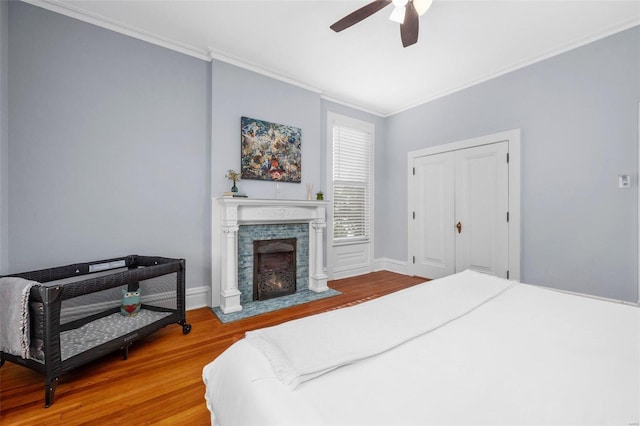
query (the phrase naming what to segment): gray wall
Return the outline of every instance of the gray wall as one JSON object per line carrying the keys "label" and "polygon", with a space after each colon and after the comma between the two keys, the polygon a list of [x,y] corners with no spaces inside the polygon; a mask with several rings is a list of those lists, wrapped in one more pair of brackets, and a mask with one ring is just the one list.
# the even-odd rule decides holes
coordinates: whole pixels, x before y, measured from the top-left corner
{"label": "gray wall", "polygon": [[0,2],[0,274],[2,274],[8,265],[8,154],[8,88],[7,84],[8,64],[8,2]]}
{"label": "gray wall", "polygon": [[[239,130],[242,115],[303,128],[303,184],[280,184],[281,198],[304,198],[306,182],[326,190],[326,111],[333,111],[376,123],[376,190],[375,257],[406,262],[406,161],[407,151],[515,128],[522,129],[522,280],[625,300],[637,300],[638,240],[637,218],[638,102],[640,98],[640,29],[635,28],[385,119],[321,99],[320,94],[217,61],[208,63],[19,2],[3,2],[0,11],[0,81],[8,73],[8,90],[0,90],[0,104],[8,106],[8,139],[1,131],[0,157],[0,216],[8,211],[0,233],[0,266],[5,273],[137,252],[188,258],[187,287],[210,285],[210,197],[229,189],[225,170],[240,167]],[[274,182],[242,181],[239,188],[252,197],[275,197]],[[635,186],[630,190],[617,189],[618,174],[632,174]]]}
{"label": "gray wall", "polygon": [[[377,181],[387,183],[377,201],[403,208],[399,211],[387,210],[377,217],[389,232],[377,241],[386,257],[407,259],[406,182],[407,152],[427,147],[516,128],[521,128],[522,158],[522,228],[521,281],[630,301],[638,301],[638,103],[640,99],[640,27],[631,29],[393,116],[387,119],[384,156],[388,166],[378,169]],[[617,181],[618,174],[631,174],[634,183],[631,189],[618,189]]]}
{"label": "gray wall", "polygon": [[[327,114],[330,111],[374,123],[376,127],[376,151],[382,151],[385,120],[381,117],[330,101],[322,99],[319,93],[274,79],[221,61],[212,60],[212,196],[217,197],[230,189],[231,183],[224,177],[228,169],[240,170],[240,118],[244,116],[302,128],[302,183],[280,183],[280,199],[306,199],[306,184],[313,184],[314,192],[321,189],[326,192],[327,176],[326,170]],[[276,183],[268,181],[245,180],[238,183],[239,191],[249,196],[259,198],[276,198]]]}
{"label": "gray wall", "polygon": [[210,65],[206,62],[20,2],[10,2],[9,9],[9,222],[8,273],[132,253],[187,258],[187,287],[210,283],[209,203],[210,151]]}
{"label": "gray wall", "polygon": [[[231,190],[231,183],[224,177],[228,169],[240,170],[240,121],[243,116],[301,128],[302,132],[302,183],[279,183],[280,199],[306,199],[306,183],[312,184],[317,188],[320,183],[322,165],[319,160],[321,153],[320,128],[321,122],[321,103],[319,94],[227,63],[212,60],[212,71],[212,197],[221,196],[223,192]],[[239,191],[254,198],[276,198],[276,183],[269,181],[245,180],[238,183]]]}
{"label": "gray wall", "polygon": [[[210,196],[219,196],[231,186],[224,176],[229,168],[238,170],[240,162],[240,116],[247,116],[302,128],[303,183],[280,183],[280,198],[306,198],[306,183],[313,183],[316,189],[325,187],[326,110],[383,123],[381,118],[322,100],[320,94],[215,60],[209,63],[65,17],[28,4],[11,1],[9,33],[10,126],[8,154],[10,158],[8,196],[10,230],[8,244],[0,249],[10,259],[6,273],[133,253],[185,257],[187,261],[187,287],[210,286],[211,260]],[[240,190],[255,198],[274,198],[276,183],[260,181],[240,181]],[[383,133],[378,133],[378,145]]]}
{"label": "gray wall", "polygon": [[314,192],[327,189],[326,156],[327,136],[326,132],[328,111],[376,123],[376,146],[383,146],[384,119],[380,117],[339,104],[322,99],[319,93],[296,86],[222,62],[213,60],[212,65],[212,197],[219,197],[224,191],[229,191],[231,183],[224,177],[228,169],[240,170],[240,118],[244,116],[302,128],[302,183],[280,183],[278,189],[273,181],[242,180],[238,183],[239,191],[251,197],[260,198],[305,199],[307,195],[306,184],[312,184]]}

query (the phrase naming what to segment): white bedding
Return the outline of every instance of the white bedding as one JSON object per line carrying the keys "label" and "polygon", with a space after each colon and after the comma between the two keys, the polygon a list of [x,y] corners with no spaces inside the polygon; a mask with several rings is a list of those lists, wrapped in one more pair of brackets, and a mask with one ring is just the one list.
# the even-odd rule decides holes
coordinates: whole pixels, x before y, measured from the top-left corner
{"label": "white bedding", "polygon": [[[306,381],[345,365],[382,353],[414,338],[443,326],[477,308],[510,287],[513,283],[484,275],[470,285],[470,278],[478,273],[467,271],[443,281],[435,281],[427,286],[416,286],[347,310],[338,310],[321,315],[321,321],[317,317],[309,317],[289,322],[285,324],[246,333],[246,341],[260,350],[270,363],[279,380],[291,389]],[[390,315],[380,315],[381,312],[398,313]]]}
{"label": "white bedding", "polygon": [[[358,356],[339,368],[332,369],[329,355],[323,352],[320,358],[327,372],[294,388],[275,373],[269,360],[248,338],[239,341],[203,369],[207,404],[212,414],[212,423],[221,425],[386,424],[501,424],[505,425],[528,424],[635,424],[640,420],[640,310],[636,307],[565,294],[533,286],[504,281],[493,296],[477,297],[477,307],[463,310],[466,314],[459,317],[460,307],[456,305],[449,321],[441,308],[460,298],[448,296],[442,289],[450,287],[457,294],[466,287],[472,292],[500,280],[471,271],[434,281],[359,305],[276,327],[272,336],[285,353],[307,354],[329,344],[330,333],[325,333],[317,347],[312,348],[313,336],[297,339],[302,348],[298,348],[279,331],[336,329],[353,321],[360,325],[385,319],[399,329],[417,331],[417,338],[400,339],[405,342],[367,357],[367,346],[359,340],[371,340],[372,329],[363,334],[369,339],[356,339]],[[422,328],[414,326],[428,308],[438,312],[439,326]],[[294,355],[293,368],[316,366],[315,361],[297,360]],[[393,329],[380,333],[380,339],[393,343]],[[344,364],[344,352],[335,351],[338,366]],[[433,296],[431,301],[417,296],[426,294]]]}

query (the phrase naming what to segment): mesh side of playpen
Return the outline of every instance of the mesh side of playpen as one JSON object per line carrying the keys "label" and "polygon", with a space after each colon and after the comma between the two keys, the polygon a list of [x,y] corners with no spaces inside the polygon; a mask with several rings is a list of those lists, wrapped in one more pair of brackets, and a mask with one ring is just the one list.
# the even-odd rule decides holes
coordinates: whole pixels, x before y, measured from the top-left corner
{"label": "mesh side of playpen", "polygon": [[[120,307],[124,293],[128,289],[127,284],[117,287],[63,300],[62,304],[60,320],[61,325],[103,312],[111,309]],[[175,272],[139,282],[142,304],[169,309],[177,310],[177,272]],[[124,268],[97,274],[106,275],[112,273],[125,271],[128,269]],[[73,279],[63,280],[66,282],[79,281],[84,277],[77,277],[80,279]]]}

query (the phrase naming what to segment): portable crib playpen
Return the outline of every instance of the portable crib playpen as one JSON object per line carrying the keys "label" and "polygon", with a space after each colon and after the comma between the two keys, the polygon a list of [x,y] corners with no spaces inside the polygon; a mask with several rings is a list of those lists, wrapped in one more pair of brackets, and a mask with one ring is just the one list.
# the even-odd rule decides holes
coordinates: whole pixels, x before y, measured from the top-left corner
{"label": "portable crib playpen", "polygon": [[[130,256],[76,264],[8,275],[37,282],[30,288],[29,299],[30,345],[27,359],[0,350],[0,366],[8,361],[28,367],[45,375],[45,408],[53,404],[55,388],[61,375],[113,351],[122,350],[123,358],[127,360],[129,347],[136,341],[172,323],[181,324],[183,334],[188,334],[192,328],[185,318],[185,259],[130,255]],[[139,288],[143,296],[140,311],[134,316],[120,315],[123,291],[134,291]]]}

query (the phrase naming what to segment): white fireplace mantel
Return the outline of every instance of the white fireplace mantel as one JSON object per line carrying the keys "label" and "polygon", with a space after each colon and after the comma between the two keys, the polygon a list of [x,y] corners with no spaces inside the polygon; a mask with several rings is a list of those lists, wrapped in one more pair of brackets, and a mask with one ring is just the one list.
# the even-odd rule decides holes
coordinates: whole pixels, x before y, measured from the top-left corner
{"label": "white fireplace mantel", "polygon": [[268,224],[309,223],[309,289],[316,292],[328,291],[327,277],[323,269],[324,238],[323,231],[326,226],[326,215],[327,201],[288,200],[282,199],[258,199],[238,197],[234,198],[213,198],[212,203],[212,306],[219,306],[224,314],[242,310],[238,285],[238,230],[240,225]]}

